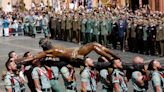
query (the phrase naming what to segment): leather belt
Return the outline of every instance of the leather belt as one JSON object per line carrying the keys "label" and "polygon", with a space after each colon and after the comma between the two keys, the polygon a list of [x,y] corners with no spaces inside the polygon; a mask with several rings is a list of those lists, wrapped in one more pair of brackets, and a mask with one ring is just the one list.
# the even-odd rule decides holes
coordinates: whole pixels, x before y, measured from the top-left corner
{"label": "leather belt", "polygon": [[72,90],[77,90],[76,87],[67,87],[67,89]]}
{"label": "leather belt", "polygon": [[58,80],[60,78],[55,78],[57,77],[50,79],[52,80]]}
{"label": "leather belt", "polygon": [[46,89],[42,89],[42,91],[50,91],[52,89],[48,88],[44,88]]}
{"label": "leather belt", "polygon": [[86,91],[89,92],[97,92],[95,91]]}

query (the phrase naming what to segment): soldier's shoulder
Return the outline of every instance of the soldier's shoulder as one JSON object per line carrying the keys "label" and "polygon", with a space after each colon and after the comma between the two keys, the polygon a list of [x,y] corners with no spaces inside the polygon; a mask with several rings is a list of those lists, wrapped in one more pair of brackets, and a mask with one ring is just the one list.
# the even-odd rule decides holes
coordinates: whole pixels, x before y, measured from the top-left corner
{"label": "soldier's shoulder", "polygon": [[81,73],[81,75],[82,77],[86,77],[87,76],[89,71],[85,68]]}
{"label": "soldier's shoulder", "polygon": [[11,74],[10,73],[6,71],[5,76],[5,78],[10,78],[11,76]]}
{"label": "soldier's shoulder", "polygon": [[121,72],[116,69],[114,69],[112,75],[114,76],[116,76]]}
{"label": "soldier's shoulder", "polygon": [[63,66],[60,71],[61,73],[65,73],[68,72],[68,68],[65,66]]}
{"label": "soldier's shoulder", "polygon": [[106,69],[102,69],[100,72],[100,74],[103,73],[107,73],[108,71]]}

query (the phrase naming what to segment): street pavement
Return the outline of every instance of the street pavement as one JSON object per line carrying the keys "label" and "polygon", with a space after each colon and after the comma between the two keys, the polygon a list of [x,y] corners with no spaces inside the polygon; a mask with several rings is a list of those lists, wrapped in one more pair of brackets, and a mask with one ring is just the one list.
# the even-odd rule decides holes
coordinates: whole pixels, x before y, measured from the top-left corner
{"label": "street pavement", "polygon": [[[1,37],[0,40],[0,72],[0,76],[3,70],[4,72],[5,68],[5,63],[7,60],[8,56],[8,52],[12,51],[12,50],[16,51],[17,54],[21,56],[27,51],[31,51],[34,55],[43,50],[39,47],[38,43],[39,39],[43,37],[43,35],[37,35],[37,37],[35,38],[28,37],[24,36],[6,37]],[[125,62],[131,62],[133,57],[138,55],[144,57],[145,61],[148,62],[153,59],[158,59],[162,61],[164,58],[160,58],[156,56],[152,56],[144,55],[128,52],[122,52],[118,50],[110,50],[114,53],[120,56],[122,61]],[[64,46],[70,48],[76,48],[82,46],[77,44],[68,42],[56,40],[51,40],[54,45]],[[80,79],[79,74],[80,70],[78,69],[77,68],[75,73],[77,78],[78,86],[78,90],[80,90]],[[89,55],[89,57],[94,58],[92,59],[97,60],[97,56],[98,57],[100,56],[94,52],[91,52]],[[4,82],[0,80],[0,92],[5,92],[4,86]],[[133,92],[132,85],[130,81],[128,85],[129,87],[129,92]],[[100,89],[101,89],[101,85],[102,84],[98,83],[98,88],[97,92],[101,92]],[[60,77],[61,84],[64,89],[64,86],[62,78]],[[153,92],[152,90],[152,86],[150,85],[148,92]],[[28,88],[27,88],[26,92],[30,92]]]}

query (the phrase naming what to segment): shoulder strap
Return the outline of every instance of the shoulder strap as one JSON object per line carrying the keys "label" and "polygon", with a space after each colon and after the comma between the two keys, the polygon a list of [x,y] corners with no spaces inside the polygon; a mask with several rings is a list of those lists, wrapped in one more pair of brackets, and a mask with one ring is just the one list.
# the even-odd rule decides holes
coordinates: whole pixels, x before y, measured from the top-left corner
{"label": "shoulder strap", "polygon": [[14,77],[12,75],[10,79],[12,86],[15,84],[14,79]]}
{"label": "shoulder strap", "polygon": [[48,74],[46,74],[46,71],[42,70],[44,69],[38,68],[38,73],[40,77],[43,73],[48,79]]}
{"label": "shoulder strap", "polygon": [[90,71],[88,71],[89,75],[90,83],[91,90],[94,91],[93,89],[93,85],[91,76]]}

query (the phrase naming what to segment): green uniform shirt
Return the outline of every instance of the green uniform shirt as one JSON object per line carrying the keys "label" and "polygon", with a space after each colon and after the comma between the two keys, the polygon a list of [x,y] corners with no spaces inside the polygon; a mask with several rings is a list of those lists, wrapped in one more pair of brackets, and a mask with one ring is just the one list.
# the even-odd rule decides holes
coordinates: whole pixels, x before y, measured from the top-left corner
{"label": "green uniform shirt", "polygon": [[63,92],[63,90],[60,84],[58,79],[59,77],[59,68],[55,66],[52,66],[51,68],[53,77],[52,75],[52,78],[54,78],[50,80],[50,83],[52,88],[52,92]]}
{"label": "green uniform shirt", "polygon": [[72,27],[72,18],[71,17],[67,17],[66,20],[66,30],[70,30]]}
{"label": "green uniform shirt", "polygon": [[50,82],[50,81],[47,76],[48,76],[46,69],[43,67],[39,68],[41,67],[35,67],[32,72],[32,78],[35,79],[39,79],[40,80],[40,84],[42,88],[42,89],[46,89],[51,87]]}
{"label": "green uniform shirt", "polygon": [[90,73],[92,72],[93,72],[93,71],[86,67],[85,67],[81,74],[81,82],[86,82],[87,84],[87,86],[86,90],[89,91],[96,91],[96,80],[94,75]]}
{"label": "green uniform shirt", "polygon": [[61,20],[61,29],[65,30],[66,28],[66,19],[64,18],[62,19]]}
{"label": "green uniform shirt", "polygon": [[107,21],[105,20],[103,20],[100,27],[101,27],[101,35],[107,35],[108,33],[107,25]]}
{"label": "green uniform shirt", "polygon": [[71,82],[68,82],[66,78],[70,75],[69,69],[65,66],[63,66],[60,71],[63,77],[64,81],[65,87],[76,87],[76,85],[77,85],[75,80]]}
{"label": "green uniform shirt", "polygon": [[93,33],[93,28],[92,30],[93,24],[92,23],[94,22],[90,19],[88,19],[86,25],[86,33]]}
{"label": "green uniform shirt", "polygon": [[82,19],[81,24],[81,32],[85,33],[86,29],[86,25],[87,19]]}
{"label": "green uniform shirt", "polygon": [[59,68],[55,66],[53,66],[51,67],[52,71],[53,74],[52,74],[54,78],[59,78]]}
{"label": "green uniform shirt", "polygon": [[144,26],[143,33],[143,40],[146,41],[147,41],[148,36],[147,32],[148,28],[148,26]]}
{"label": "green uniform shirt", "polygon": [[94,25],[94,27],[93,34],[98,35],[100,35],[100,22],[97,20],[93,21],[95,22]]}
{"label": "green uniform shirt", "polygon": [[146,92],[146,89],[144,88],[140,88],[137,83],[137,79],[141,76],[140,75],[138,75],[142,73],[138,71],[136,71],[132,73],[132,76],[131,80],[132,78],[132,83],[134,90],[139,91]]}
{"label": "green uniform shirt", "polygon": [[12,91],[15,92],[21,92],[21,89],[19,79],[20,81],[19,76],[14,75],[16,74],[12,74],[9,72],[7,72],[4,80],[5,84],[5,88],[7,89],[11,89],[12,87]]}
{"label": "green uniform shirt", "polygon": [[101,79],[100,79],[103,86],[106,86],[104,87],[108,88],[108,84],[107,86],[106,83],[105,79],[107,79],[108,73],[109,72],[105,69],[101,70],[100,73]]}
{"label": "green uniform shirt", "polygon": [[110,35],[112,31],[112,20],[110,19],[107,20],[108,26],[107,25],[108,29],[108,31]]}
{"label": "green uniform shirt", "polygon": [[163,92],[162,87],[163,89],[163,83],[164,83],[160,74],[158,71],[153,71],[152,76],[152,84],[155,92],[155,87],[158,86],[160,86],[161,91],[159,92]]}
{"label": "green uniform shirt", "polygon": [[112,74],[112,83],[115,84],[113,83],[118,83],[119,85],[119,92],[127,92],[128,90],[127,84],[125,82],[125,74],[119,70],[118,69],[114,69],[113,73]]}
{"label": "green uniform shirt", "polygon": [[[107,83],[111,83],[111,79],[109,79],[109,74],[107,69],[102,69],[100,72],[100,80],[102,84],[102,92],[113,92],[113,88],[112,90],[113,87],[112,84],[110,85]],[[109,82],[106,81],[107,79],[108,81]],[[110,87],[109,88],[109,86],[110,86]]]}

